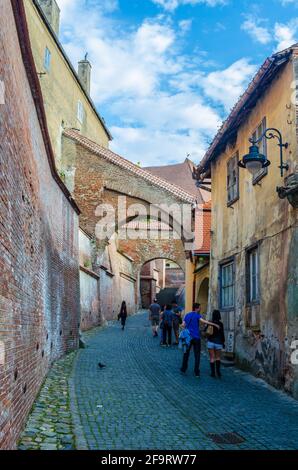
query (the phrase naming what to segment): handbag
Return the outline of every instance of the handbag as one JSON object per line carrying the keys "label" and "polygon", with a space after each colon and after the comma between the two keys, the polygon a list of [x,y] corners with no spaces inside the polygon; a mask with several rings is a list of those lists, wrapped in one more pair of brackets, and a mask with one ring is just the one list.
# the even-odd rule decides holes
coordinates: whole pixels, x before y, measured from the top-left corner
{"label": "handbag", "polygon": [[206,329],[205,334],[207,338],[212,336],[214,332],[214,327],[212,325],[208,325]]}

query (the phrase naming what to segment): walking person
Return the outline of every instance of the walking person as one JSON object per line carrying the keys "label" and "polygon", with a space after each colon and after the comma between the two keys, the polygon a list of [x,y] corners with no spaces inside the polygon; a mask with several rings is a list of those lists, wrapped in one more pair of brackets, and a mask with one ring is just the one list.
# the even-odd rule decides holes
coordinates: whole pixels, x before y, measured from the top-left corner
{"label": "walking person", "polygon": [[156,297],[153,302],[149,307],[149,321],[151,322],[152,328],[153,337],[158,337],[158,330],[160,319],[161,308],[157,301]]}
{"label": "walking person", "polygon": [[182,326],[188,330],[190,334],[191,338],[190,344],[183,356],[183,361],[181,369],[180,369],[183,374],[187,371],[190,352],[193,346],[194,352],[195,363],[194,372],[195,376],[198,377],[200,376],[200,364],[201,344],[201,340],[200,323],[211,325],[219,329],[219,326],[216,324],[203,319],[200,313],[201,308],[200,304],[196,303],[193,306],[193,311],[188,313],[184,318]]}
{"label": "walking person", "polygon": [[162,345],[165,346],[171,346],[172,342],[172,338],[173,320],[174,315],[172,309],[172,305],[168,304],[165,309],[163,313],[162,319],[163,325],[163,341]]}
{"label": "walking person", "polygon": [[[225,341],[224,326],[221,320],[221,315],[219,310],[214,310],[212,314],[212,323],[213,323],[219,326],[219,328],[212,327],[208,327],[207,332],[207,336],[208,340],[207,342],[207,346],[209,353],[210,359],[211,377],[215,378],[216,376],[221,379],[221,352],[225,347]],[[210,332],[208,335],[208,330]]]}
{"label": "walking person", "polygon": [[178,306],[177,302],[175,301],[172,302],[173,318],[173,329],[176,342],[175,343],[177,346],[179,343],[179,330],[180,326],[182,323],[182,311],[183,311],[182,307]]}
{"label": "walking person", "polygon": [[120,311],[118,315],[118,321],[121,320],[122,330],[124,331],[125,326],[127,318],[127,308],[126,303],[124,300],[121,305],[121,307]]}

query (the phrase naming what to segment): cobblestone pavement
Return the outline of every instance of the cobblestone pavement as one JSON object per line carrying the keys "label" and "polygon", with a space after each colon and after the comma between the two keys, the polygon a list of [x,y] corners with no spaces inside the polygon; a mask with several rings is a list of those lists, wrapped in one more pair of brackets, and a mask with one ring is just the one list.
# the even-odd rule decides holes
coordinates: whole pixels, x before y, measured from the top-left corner
{"label": "cobblestone pavement", "polygon": [[[298,449],[298,402],[271,388],[263,382],[233,368],[223,369],[223,380],[209,378],[209,368],[206,356],[202,356],[201,379],[193,377],[193,362],[191,362],[187,376],[182,376],[179,372],[182,352],[176,348],[160,348],[158,337],[153,339],[145,313],[128,319],[126,331],[122,332],[117,322],[104,330],[93,333],[87,337],[88,348],[80,351],[75,362],[73,380],[79,418],[76,422],[77,444],[78,448],[101,449],[183,449]],[[231,433],[238,433],[245,441],[240,444],[216,444],[208,434]],[[98,360],[108,366],[101,371],[97,366]]]}
{"label": "cobblestone pavement", "polygon": [[[228,449],[298,449],[298,402],[247,374],[232,368],[223,368],[222,380],[209,378],[209,368],[206,354],[202,358],[200,379],[193,376],[193,357],[186,377],[179,374],[182,352],[176,348],[160,348],[159,339],[152,337],[146,315],[142,313],[128,319],[126,331],[122,332],[118,323],[111,324],[108,328],[94,330],[84,335],[88,347],[75,354],[71,354],[54,365],[35,404],[20,443],[19,449],[126,449],[179,449],[183,450]],[[225,444],[215,443],[210,434],[236,433],[244,439],[241,444]],[[99,361],[107,365],[105,369],[99,369],[97,365]]]}
{"label": "cobblestone pavement", "polygon": [[18,448],[21,450],[70,450],[75,449],[75,439],[70,399],[69,384],[69,378],[72,371],[73,361],[77,353],[71,353],[61,360],[55,363],[51,369],[36,401],[31,412],[24,432],[21,437]]}

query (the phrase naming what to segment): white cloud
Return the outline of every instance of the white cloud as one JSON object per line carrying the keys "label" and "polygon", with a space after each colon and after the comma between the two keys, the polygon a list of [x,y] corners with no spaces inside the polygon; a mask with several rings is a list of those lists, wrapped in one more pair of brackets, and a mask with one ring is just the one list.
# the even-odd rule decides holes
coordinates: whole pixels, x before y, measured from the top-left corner
{"label": "white cloud", "polygon": [[[298,41],[298,18],[296,17],[292,18],[288,23],[283,23],[275,22],[272,27],[266,26],[267,20],[258,18],[256,15],[248,15],[241,27],[241,29],[247,32],[251,36],[253,40],[261,44],[266,45],[270,43],[275,43],[275,51],[279,51],[284,50]],[[290,0],[284,0],[283,4],[290,3],[295,3]],[[298,4],[297,0],[294,1]]]}
{"label": "white cloud", "polygon": [[188,32],[191,28],[192,24],[192,19],[184,19],[186,20],[181,20],[179,23],[179,28],[181,33],[184,34]]}
{"label": "white cloud", "polygon": [[241,26],[241,29],[245,31],[256,41],[260,43],[265,45],[271,42],[272,40],[272,36],[268,28],[264,26],[260,25],[264,22],[263,21],[257,18],[250,14]]}
{"label": "white cloud", "polygon": [[[195,161],[199,161],[219,126],[223,115],[223,107],[227,110],[236,101],[254,70],[248,59],[242,59],[224,70],[220,69],[208,74],[204,70],[197,52],[193,58],[181,53],[180,41],[185,41],[182,37],[191,26],[191,20],[183,20],[176,25],[164,15],[144,20],[133,28],[110,16],[107,2],[94,2],[92,11],[89,3],[78,0],[59,0],[62,11],[62,41],[67,52],[75,65],[88,52],[92,67],[92,97],[99,107],[101,114],[105,108],[113,122],[113,126],[109,126],[114,139],[111,144],[112,149],[135,162],[141,161],[142,166],[182,161],[188,152]],[[204,66],[209,58],[204,56]]]}
{"label": "white cloud", "polygon": [[250,63],[248,59],[244,58],[237,61],[227,68],[221,71],[215,71],[202,78],[201,82],[204,90],[205,94],[211,98],[213,102],[223,105],[227,111],[229,111],[243,92],[249,81],[256,70],[256,66]]}
{"label": "white cloud", "polygon": [[180,6],[185,5],[191,5],[193,6],[199,4],[204,4],[208,6],[212,7],[220,5],[225,5],[227,2],[227,0],[150,0],[157,5],[161,6],[163,8],[168,11],[173,11]]}
{"label": "white cloud", "polygon": [[276,23],[274,29],[274,33],[275,39],[277,43],[276,50],[281,51],[289,47],[298,41],[298,18],[293,18],[289,23],[285,24],[280,23]]}
{"label": "white cloud", "polygon": [[294,3],[297,4],[297,0],[280,0],[280,1],[283,6],[287,6],[286,5]]}
{"label": "white cloud", "polygon": [[179,134],[175,132],[170,133],[161,130],[142,128],[119,127],[113,126],[111,130],[115,138],[111,145],[112,150],[125,156],[129,156],[132,161],[136,163],[140,162],[142,166],[156,166],[170,164],[180,162],[184,160],[188,153],[193,161],[198,162],[202,159],[206,149],[206,139],[202,138],[201,134],[191,130],[188,134]]}

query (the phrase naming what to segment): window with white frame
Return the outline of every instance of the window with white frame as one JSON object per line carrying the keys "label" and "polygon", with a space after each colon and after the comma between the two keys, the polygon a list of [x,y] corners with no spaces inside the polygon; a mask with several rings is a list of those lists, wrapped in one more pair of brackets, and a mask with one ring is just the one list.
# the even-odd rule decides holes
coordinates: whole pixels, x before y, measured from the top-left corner
{"label": "window with white frame", "polygon": [[259,301],[259,290],[260,292],[259,285],[259,250],[257,246],[247,251],[247,299],[248,303],[254,303]]}
{"label": "window with white frame", "polygon": [[[252,135],[252,140],[257,141],[262,136],[266,129],[267,128],[266,117],[263,118],[263,119],[256,129]],[[254,174],[253,179],[253,184],[255,184],[268,173],[268,167],[264,167],[266,168],[261,168],[258,172]],[[267,140],[265,136],[264,136],[260,142],[258,144],[260,153],[266,156],[267,156]]]}
{"label": "window with white frame", "polygon": [[238,151],[233,157],[228,160],[227,165],[227,203],[228,205],[232,205],[239,197],[239,169],[238,165],[239,157]]}
{"label": "window with white frame", "polygon": [[233,308],[234,306],[235,279],[235,264],[233,260],[229,262],[221,265],[220,270],[220,277],[221,275],[220,284],[221,291],[220,294],[220,300],[221,308]]}
{"label": "window with white frame", "polygon": [[47,46],[45,49],[44,60],[44,66],[47,71],[51,70],[50,69],[51,57],[51,53]]}
{"label": "window with white frame", "polygon": [[82,101],[78,101],[77,110],[77,118],[81,124],[84,122],[84,108],[82,103],[80,102]]}

